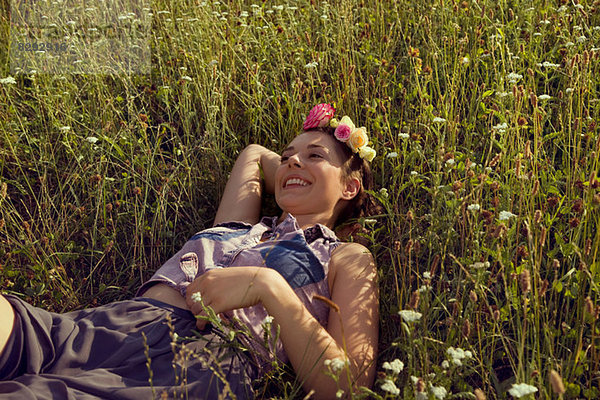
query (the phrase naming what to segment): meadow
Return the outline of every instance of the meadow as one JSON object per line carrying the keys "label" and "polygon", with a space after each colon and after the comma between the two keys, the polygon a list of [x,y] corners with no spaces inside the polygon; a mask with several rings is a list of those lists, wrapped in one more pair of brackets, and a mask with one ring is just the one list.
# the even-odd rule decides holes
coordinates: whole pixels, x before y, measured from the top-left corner
{"label": "meadow", "polygon": [[[316,103],[334,103],[340,115],[348,115],[366,127],[378,156],[372,162],[381,214],[359,220],[352,240],[365,242],[377,259],[381,299],[378,379],[371,391],[364,389],[354,397],[419,399],[600,398],[600,233],[600,176],[600,0],[499,0],[253,1],[154,0],[144,12],[152,19],[150,74],[70,74],[16,73],[10,70],[8,0],[3,0],[0,24],[0,289],[46,309],[62,312],[132,297],[139,286],[196,232],[212,225],[219,199],[236,156],[247,144],[258,143],[279,152],[299,131],[306,114]],[[304,398],[293,378],[283,372],[260,382],[256,397]],[[265,213],[276,211],[272,199],[265,200]]]}

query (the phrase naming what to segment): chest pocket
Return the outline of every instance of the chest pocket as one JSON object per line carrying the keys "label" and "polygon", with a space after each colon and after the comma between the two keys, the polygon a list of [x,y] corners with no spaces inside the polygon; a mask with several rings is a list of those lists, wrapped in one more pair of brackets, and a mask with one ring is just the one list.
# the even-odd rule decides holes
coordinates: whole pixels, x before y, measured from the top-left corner
{"label": "chest pocket", "polygon": [[323,266],[319,260],[310,249],[300,235],[299,235],[290,240],[275,241],[272,246],[266,247],[260,250],[262,256],[267,267],[277,270],[294,289],[322,281],[325,277]]}

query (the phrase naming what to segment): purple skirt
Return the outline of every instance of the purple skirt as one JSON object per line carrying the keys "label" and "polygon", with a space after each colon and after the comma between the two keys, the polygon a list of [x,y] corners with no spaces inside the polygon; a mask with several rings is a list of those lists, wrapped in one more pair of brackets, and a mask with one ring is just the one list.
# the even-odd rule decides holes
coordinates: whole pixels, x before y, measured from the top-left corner
{"label": "purple skirt", "polygon": [[194,334],[196,319],[191,312],[153,299],[139,298],[63,314],[52,313],[30,305],[16,297],[6,295],[15,312],[15,324],[7,345],[0,357],[0,399],[131,399],[178,398],[201,399],[232,398],[252,398],[251,381],[257,378],[257,370],[246,353],[209,328],[202,331],[200,339]]}

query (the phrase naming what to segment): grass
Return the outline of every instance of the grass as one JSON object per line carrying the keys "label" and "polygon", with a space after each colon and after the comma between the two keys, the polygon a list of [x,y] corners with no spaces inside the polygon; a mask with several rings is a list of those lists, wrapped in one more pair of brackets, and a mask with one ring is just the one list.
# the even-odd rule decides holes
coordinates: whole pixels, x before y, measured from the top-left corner
{"label": "grass", "polygon": [[[13,74],[17,84],[0,84],[0,287],[46,309],[65,311],[131,297],[139,286],[195,232],[211,225],[221,192],[237,154],[249,143],[258,143],[278,151],[299,132],[304,116],[316,102],[335,102],[337,109],[365,125],[379,155],[373,162],[377,192],[387,211],[364,234],[379,264],[381,293],[380,350],[376,396],[392,398],[397,386],[401,398],[438,398],[445,397],[504,399],[514,383],[525,383],[538,389],[533,398],[599,398],[600,358],[598,229],[600,198],[598,174],[600,147],[600,1],[529,1],[331,1],[198,2],[157,0],[152,3],[151,75],[51,74]],[[8,49],[8,20],[4,11],[0,17],[0,42]],[[550,381],[551,371],[559,373],[566,392],[556,395]],[[0,51],[0,78],[11,75],[7,53]],[[274,393],[293,393],[284,379],[273,379]],[[407,323],[397,312],[410,309],[422,314],[419,320]],[[402,372],[384,367],[395,358],[405,363]]]}

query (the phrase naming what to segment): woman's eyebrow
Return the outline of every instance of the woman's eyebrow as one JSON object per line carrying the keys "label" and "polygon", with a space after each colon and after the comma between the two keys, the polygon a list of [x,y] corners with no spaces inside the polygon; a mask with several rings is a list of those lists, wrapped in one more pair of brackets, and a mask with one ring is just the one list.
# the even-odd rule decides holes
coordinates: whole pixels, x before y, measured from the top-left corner
{"label": "woman's eyebrow", "polygon": [[[309,148],[320,148],[327,151],[329,150],[324,146],[316,144],[310,144],[306,147]],[[287,151],[291,151],[295,149],[293,146],[290,146],[288,147],[281,152],[284,153]]]}

